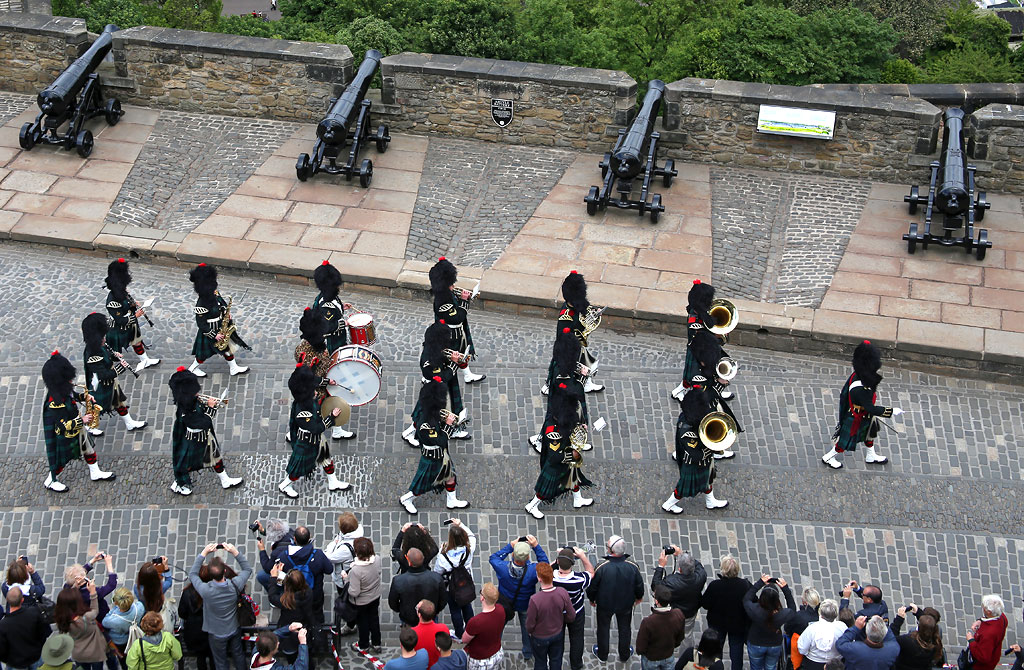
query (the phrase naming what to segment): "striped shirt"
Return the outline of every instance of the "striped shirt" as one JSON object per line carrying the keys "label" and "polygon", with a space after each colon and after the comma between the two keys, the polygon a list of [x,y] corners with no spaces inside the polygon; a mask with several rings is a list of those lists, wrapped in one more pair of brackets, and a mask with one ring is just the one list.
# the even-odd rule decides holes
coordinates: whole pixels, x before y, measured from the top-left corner
{"label": "striped shirt", "polygon": [[553,582],[555,586],[559,586],[563,588],[567,591],[574,608],[578,615],[582,612],[584,604],[584,590],[589,587],[591,580],[591,575],[583,571],[575,571],[567,575],[563,575],[560,570],[555,569],[554,573]]}

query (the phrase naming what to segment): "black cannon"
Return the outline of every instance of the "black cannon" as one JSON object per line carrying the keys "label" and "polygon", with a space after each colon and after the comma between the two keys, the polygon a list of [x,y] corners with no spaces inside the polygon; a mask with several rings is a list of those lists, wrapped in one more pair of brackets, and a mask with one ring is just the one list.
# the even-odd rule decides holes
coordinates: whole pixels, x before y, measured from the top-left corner
{"label": "black cannon", "polygon": [[[111,48],[113,32],[120,29],[112,24],[106,26],[100,35],[85,52],[70,65],[46,88],[37,95],[37,104],[41,112],[34,122],[26,122],[20,130],[19,139],[20,146],[27,151],[40,143],[63,146],[66,151],[76,147],[79,155],[84,158],[91,154],[94,143],[92,132],[84,127],[85,121],[102,114],[109,125],[116,125],[123,115],[119,101],[113,97],[103,101],[97,75],[95,71]],[[67,123],[67,129],[62,135],[57,131]]]}
{"label": "black cannon", "polygon": [[[926,205],[924,233],[918,233],[918,223],[910,223],[909,232],[902,237],[907,243],[909,253],[913,255],[919,242],[925,250],[932,243],[948,246],[963,246],[967,254],[974,251],[978,260],[984,259],[987,249],[993,247],[988,238],[987,229],[979,229],[975,241],[974,237],[974,223],[983,219],[985,211],[990,208],[984,192],[975,190],[975,177],[976,167],[965,163],[963,125],[965,114],[961,108],[948,108],[945,113],[945,124],[943,139],[942,161],[932,161],[929,189],[926,197],[920,195],[918,187],[913,186],[909,195],[903,198],[909,204],[909,214],[916,214],[918,204]],[[932,219],[936,209],[943,215],[943,234],[932,234]],[[963,227],[963,236],[953,235]]]}
{"label": "black cannon", "polygon": [[[370,113],[372,102],[365,97],[370,84],[379,67],[382,55],[378,50],[372,49],[366,52],[365,57],[351,82],[339,98],[331,100],[329,110],[317,127],[317,137],[312,156],[305,153],[299,155],[296,166],[298,180],[304,181],[321,170],[330,174],[344,174],[347,180],[358,174],[361,187],[367,188],[372,180],[373,166],[371,159],[364,159],[356,170],[356,163],[363,141],[374,139],[378,153],[385,152],[391,139],[387,125],[380,125],[374,135],[370,135]],[[337,165],[338,156],[351,139],[348,159],[344,165]],[[326,157],[328,165],[322,165]]]}
{"label": "black cannon", "polygon": [[[610,205],[622,209],[638,209],[640,217],[649,211],[652,223],[656,223],[661,212],[665,211],[660,194],[655,194],[648,203],[648,196],[652,179],[656,176],[662,176],[664,187],[669,187],[674,177],[678,174],[671,159],[666,160],[663,168],[657,168],[657,145],[661,135],[653,130],[665,88],[664,81],[652,79],[638,114],[629,128],[620,129],[618,139],[611,152],[605,154],[599,165],[602,172],[603,183],[602,187],[592,186],[584,200],[589,215],[594,215]],[[633,180],[642,175],[643,179],[639,199],[631,199]],[[613,185],[618,193],[618,197],[613,197]]]}

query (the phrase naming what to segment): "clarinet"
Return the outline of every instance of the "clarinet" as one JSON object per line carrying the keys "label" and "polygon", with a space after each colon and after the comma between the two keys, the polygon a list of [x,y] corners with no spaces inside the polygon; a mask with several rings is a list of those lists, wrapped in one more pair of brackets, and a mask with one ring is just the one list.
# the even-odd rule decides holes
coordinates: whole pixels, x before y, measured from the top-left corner
{"label": "clarinet", "polygon": [[[130,303],[130,308],[133,313],[137,312],[139,308],[137,303],[131,295],[126,292],[127,299]],[[150,327],[154,326],[153,322],[150,318],[147,311],[146,313],[144,310],[143,315],[147,322]]]}
{"label": "clarinet", "polygon": [[104,347],[113,358],[117,359],[120,364],[132,373],[137,379],[140,375],[135,370],[127,361],[121,353],[115,351],[108,345],[104,343]]}

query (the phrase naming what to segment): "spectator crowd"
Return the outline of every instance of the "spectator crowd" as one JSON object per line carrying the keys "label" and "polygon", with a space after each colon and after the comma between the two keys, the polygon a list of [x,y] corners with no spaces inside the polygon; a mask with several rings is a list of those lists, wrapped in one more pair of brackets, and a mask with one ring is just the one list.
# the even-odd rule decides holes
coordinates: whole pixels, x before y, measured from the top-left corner
{"label": "spectator crowd", "polygon": [[[608,536],[603,556],[593,563],[584,547],[562,546],[550,557],[536,535],[515,535],[488,556],[489,572],[482,567],[476,533],[459,519],[446,520],[440,545],[422,524],[405,524],[389,548],[394,574],[388,585],[382,581],[383,558],[354,513],[340,514],[331,541],[319,548],[311,529],[278,519],[252,523],[258,555],[252,564],[241,549],[224,540],[205,545],[186,570],[174,568],[163,555],[141,564],[130,588],[116,573],[113,556],[102,552],[66,569],[54,598],[27,555],[11,561],[0,589],[6,601],[0,620],[0,662],[9,670],[172,670],[188,653],[199,670],[309,670],[328,649],[347,635],[357,635],[350,648],[386,670],[500,670],[517,654],[536,670],[561,670],[567,652],[569,670],[582,670],[587,652],[600,661],[628,662],[636,654],[643,670],[725,670],[726,648],[732,670],[801,670],[925,670],[946,666],[964,670],[993,670],[1003,664],[1024,670],[1024,654],[1017,644],[1004,649],[1008,621],[1000,595],[980,596],[978,618],[959,637],[957,622],[943,626],[941,611],[912,602],[891,610],[880,587],[851,580],[841,587],[838,600],[808,586],[796,597],[786,578],[765,573],[748,580],[733,555],[720,556],[713,577],[695,554],[676,545],[663,546],[648,584],[622,536]],[[381,598],[402,623],[395,656],[384,660],[380,614]],[[248,588],[252,575],[271,603],[267,626],[256,626],[258,610]],[[334,586],[332,611],[325,613],[325,585]],[[173,570],[181,572],[182,591],[173,594]],[[597,632],[588,649],[587,620],[592,618]],[[947,654],[944,629],[960,652]],[[649,592],[650,611],[637,611]],[[486,576],[482,584],[474,582],[474,570]],[[633,616],[641,619],[634,638]]]}

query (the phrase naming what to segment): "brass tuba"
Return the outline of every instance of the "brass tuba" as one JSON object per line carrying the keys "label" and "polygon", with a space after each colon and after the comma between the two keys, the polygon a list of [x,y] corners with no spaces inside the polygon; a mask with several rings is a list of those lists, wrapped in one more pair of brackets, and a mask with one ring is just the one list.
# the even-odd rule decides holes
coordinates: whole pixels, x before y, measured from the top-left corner
{"label": "brass tuba", "polygon": [[715,369],[717,378],[727,382],[732,380],[738,374],[738,363],[732,358],[724,355],[718,362]]}
{"label": "brass tuba", "polygon": [[708,328],[714,335],[724,336],[736,328],[738,324],[738,311],[734,304],[730,301],[725,299],[716,299],[712,302],[708,313],[715,323]]}
{"label": "brass tuba", "polygon": [[725,451],[731,447],[737,438],[738,431],[736,423],[731,416],[723,412],[712,412],[704,417],[699,425],[698,434],[703,445],[711,451],[720,452]]}

